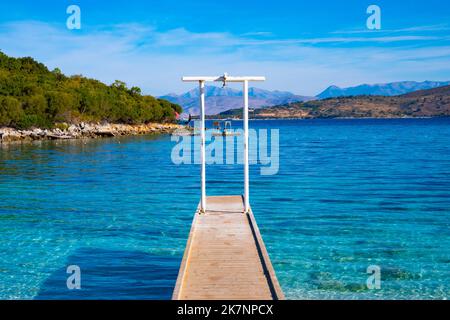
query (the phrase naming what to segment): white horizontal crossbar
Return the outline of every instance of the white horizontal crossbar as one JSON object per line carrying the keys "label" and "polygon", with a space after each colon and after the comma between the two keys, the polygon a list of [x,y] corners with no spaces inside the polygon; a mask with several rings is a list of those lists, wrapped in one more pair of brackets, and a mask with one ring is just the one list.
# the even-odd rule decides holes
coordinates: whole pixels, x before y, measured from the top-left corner
{"label": "white horizontal crossbar", "polygon": [[254,81],[266,81],[265,77],[261,76],[239,76],[241,77],[225,76],[227,77],[221,76],[214,77],[208,76],[184,76],[183,78],[182,76],[182,81],[189,82],[196,82],[200,81],[211,82],[224,82],[222,81],[231,82],[235,82]]}

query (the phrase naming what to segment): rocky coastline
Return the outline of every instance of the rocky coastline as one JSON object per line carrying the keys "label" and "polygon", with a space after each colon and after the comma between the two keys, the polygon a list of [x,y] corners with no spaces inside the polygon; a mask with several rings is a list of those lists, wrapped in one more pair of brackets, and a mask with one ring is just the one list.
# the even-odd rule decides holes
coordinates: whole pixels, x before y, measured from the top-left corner
{"label": "rocky coastline", "polygon": [[159,134],[169,134],[178,129],[183,128],[181,125],[168,123],[153,123],[137,125],[119,124],[82,123],[78,124],[58,124],[54,129],[47,129],[35,128],[24,130],[20,130],[8,127],[0,127],[0,144],[4,144],[14,142],[29,142],[39,140],[55,140],[76,139],[91,138],[112,137],[130,135]]}

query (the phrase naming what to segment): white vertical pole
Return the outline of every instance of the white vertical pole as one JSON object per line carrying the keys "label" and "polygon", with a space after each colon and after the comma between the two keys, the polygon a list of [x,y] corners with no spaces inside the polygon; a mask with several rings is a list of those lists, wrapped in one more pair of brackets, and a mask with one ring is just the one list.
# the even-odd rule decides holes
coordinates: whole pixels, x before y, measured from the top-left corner
{"label": "white vertical pole", "polygon": [[204,213],[206,212],[206,171],[205,142],[206,138],[205,137],[205,84],[203,80],[199,81],[200,97],[200,111],[201,123],[200,127],[201,133],[200,132],[201,140],[201,212]]}
{"label": "white vertical pole", "polygon": [[249,156],[248,145],[249,141],[248,128],[248,107],[249,109],[248,100],[248,80],[244,80],[243,85],[244,107],[243,113],[244,111],[243,119],[244,119],[243,123],[244,127],[244,211],[247,213],[249,210]]}

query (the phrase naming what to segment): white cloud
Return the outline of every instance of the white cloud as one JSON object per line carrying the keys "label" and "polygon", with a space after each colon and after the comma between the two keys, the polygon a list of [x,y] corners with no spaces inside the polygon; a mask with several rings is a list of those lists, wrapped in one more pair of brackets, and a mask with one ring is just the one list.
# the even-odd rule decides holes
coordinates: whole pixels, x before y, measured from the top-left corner
{"label": "white cloud", "polygon": [[381,34],[386,33],[384,34],[395,33],[408,33],[415,32],[426,33],[430,32],[449,31],[450,27],[448,24],[437,24],[433,25],[414,26],[405,28],[395,29],[368,30],[367,28],[363,29],[356,29],[338,30],[330,33],[333,34]]}
{"label": "white cloud", "polygon": [[[255,34],[237,35],[211,32],[195,33],[181,28],[163,31],[137,24],[109,26],[92,30],[70,31],[60,26],[28,21],[0,25],[0,47],[5,53],[17,56],[32,56],[52,68],[59,67],[67,74],[81,74],[110,83],[117,79],[125,80],[129,85],[138,85],[147,93],[158,95],[170,92],[186,91],[191,86],[180,81],[181,75],[220,74],[226,71],[230,74],[242,74],[265,75],[269,81],[258,86],[271,89],[287,90],[300,94],[314,95],[329,85],[334,84],[344,86],[366,83],[406,80],[450,80],[450,67],[447,61],[450,56],[450,45],[445,37],[408,35],[365,37],[323,37],[311,39],[274,39],[271,34]],[[433,43],[427,47],[417,46],[421,42]]]}

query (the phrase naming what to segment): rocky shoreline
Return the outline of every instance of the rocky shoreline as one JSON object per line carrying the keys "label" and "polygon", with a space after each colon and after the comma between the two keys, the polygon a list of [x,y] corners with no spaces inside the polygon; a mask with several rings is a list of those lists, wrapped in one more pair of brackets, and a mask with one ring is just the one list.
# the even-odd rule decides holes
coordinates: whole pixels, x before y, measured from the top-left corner
{"label": "rocky shoreline", "polygon": [[91,138],[110,137],[130,135],[159,134],[168,134],[178,129],[183,128],[183,126],[176,124],[170,124],[152,123],[139,125],[117,124],[103,124],[97,123],[93,124],[87,123],[82,123],[78,124],[59,124],[55,129],[44,129],[36,128],[25,130],[20,130],[8,127],[0,127],[0,144],[14,142],[29,142],[37,140],[53,140],[74,139]]}

